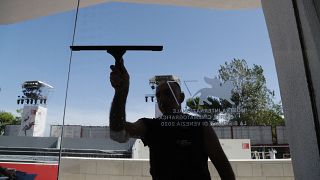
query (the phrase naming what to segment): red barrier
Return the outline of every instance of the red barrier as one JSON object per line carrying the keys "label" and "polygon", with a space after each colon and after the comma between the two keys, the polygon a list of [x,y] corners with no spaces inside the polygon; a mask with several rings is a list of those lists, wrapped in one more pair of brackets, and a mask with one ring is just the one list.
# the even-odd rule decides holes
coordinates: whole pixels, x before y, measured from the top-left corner
{"label": "red barrier", "polygon": [[11,162],[0,162],[0,166],[4,168],[11,168],[16,169],[16,170],[25,172],[29,174],[37,174],[36,178],[34,179],[39,180],[56,180],[57,178],[57,176],[58,164],[54,164],[36,163],[29,163]]}

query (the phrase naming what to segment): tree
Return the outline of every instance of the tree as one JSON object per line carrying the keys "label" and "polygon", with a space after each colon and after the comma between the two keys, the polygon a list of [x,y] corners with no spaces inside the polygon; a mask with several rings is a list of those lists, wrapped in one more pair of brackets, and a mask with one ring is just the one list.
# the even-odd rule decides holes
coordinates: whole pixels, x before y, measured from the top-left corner
{"label": "tree", "polygon": [[4,134],[5,126],[8,125],[19,125],[21,121],[20,122],[20,118],[15,116],[11,113],[2,111],[0,111],[0,135],[3,135]]}
{"label": "tree", "polygon": [[222,82],[231,81],[234,86],[231,99],[237,107],[241,109],[245,109],[246,111],[238,113],[233,113],[231,120],[244,123],[248,125],[283,125],[284,121],[282,117],[282,107],[280,103],[274,103],[273,99],[275,95],[273,91],[267,88],[265,76],[264,75],[262,66],[254,64],[252,68],[250,68],[245,60],[234,59],[229,63],[225,61],[225,64],[220,66],[219,73],[219,78]]}
{"label": "tree", "polygon": [[218,122],[217,116],[219,113],[220,112],[212,111],[206,111],[209,110],[222,110],[223,107],[222,106],[219,100],[211,97],[208,97],[208,100],[211,104],[204,102],[204,105],[200,106],[199,103],[200,99],[201,98],[197,97],[193,99],[192,98],[188,99],[186,103],[187,106],[190,111],[194,111],[196,110],[198,112],[194,112],[197,114],[207,119],[209,119],[214,123]]}
{"label": "tree", "polygon": [[[263,68],[259,65],[254,64],[252,68],[250,68],[245,60],[234,59],[230,62],[225,62],[225,64],[220,66],[219,73],[219,79],[224,83],[228,81],[232,82],[233,86],[231,97],[231,103],[223,99],[217,99],[212,103],[213,107],[221,110],[222,111],[228,108],[235,108],[243,111],[225,111],[230,117],[229,121],[238,123],[236,124],[257,125],[283,125],[284,121],[282,117],[282,108],[281,103],[274,103],[273,99],[275,95],[274,92],[267,88],[266,81],[263,72]],[[193,99],[188,99],[187,104],[188,108],[196,109],[213,108],[205,104],[204,106],[200,106],[198,103],[194,104],[193,102],[197,102],[197,98]]]}

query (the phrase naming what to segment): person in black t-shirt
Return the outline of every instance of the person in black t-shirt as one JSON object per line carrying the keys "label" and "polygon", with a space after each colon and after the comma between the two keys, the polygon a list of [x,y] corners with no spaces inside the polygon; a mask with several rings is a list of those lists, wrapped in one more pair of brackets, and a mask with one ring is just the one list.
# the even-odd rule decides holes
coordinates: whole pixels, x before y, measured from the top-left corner
{"label": "person in black t-shirt", "polygon": [[141,138],[145,145],[149,146],[150,154],[150,170],[153,180],[211,180],[208,168],[208,156],[216,168],[222,180],[234,180],[235,178],[232,168],[219,142],[218,138],[213,129],[205,120],[198,119],[194,121],[193,116],[184,114],[174,113],[181,109],[181,104],[184,99],[184,95],[181,91],[180,87],[178,83],[162,83],[157,86],[156,92],[156,96],[159,108],[163,115],[162,117],[155,119],[142,118],[133,123],[126,122],[125,111],[126,100],[129,90],[129,75],[123,63],[122,54],[115,56],[116,61],[115,65],[110,66],[112,71],[110,74],[110,80],[115,92],[110,112],[110,137],[114,140],[121,143],[128,141],[129,137]]}

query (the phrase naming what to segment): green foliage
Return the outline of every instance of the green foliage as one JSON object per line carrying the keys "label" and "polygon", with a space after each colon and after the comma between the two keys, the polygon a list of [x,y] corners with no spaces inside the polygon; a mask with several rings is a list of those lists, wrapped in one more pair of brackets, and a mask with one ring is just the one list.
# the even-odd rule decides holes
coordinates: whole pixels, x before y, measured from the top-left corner
{"label": "green foliage", "polygon": [[263,68],[259,65],[254,64],[252,68],[250,68],[245,60],[233,59],[230,63],[226,62],[225,64],[220,66],[219,73],[219,77],[223,82],[230,81],[233,83],[234,87],[232,93],[232,100],[236,106],[242,109],[246,109],[246,111],[238,114],[233,114],[232,121],[242,122],[248,125],[283,125],[284,121],[282,117],[282,108],[280,103],[278,104],[274,103],[274,92],[267,88],[266,81],[265,77],[263,73]]}
{"label": "green foliage", "polygon": [[271,100],[270,98],[273,97],[273,93],[266,86],[266,81],[264,76],[262,67],[257,65],[253,65],[253,68],[249,68],[245,60],[234,59],[231,63],[226,62],[224,65],[220,66],[219,73],[219,77],[223,82],[230,81],[232,82],[234,86],[232,94],[232,100],[235,104],[247,109],[254,110],[259,109],[263,109],[267,107]]}
{"label": "green foliage", "polygon": [[212,120],[212,122],[217,122],[217,117],[215,116],[219,114],[216,112],[210,112],[200,111],[202,110],[206,110],[211,109],[209,110],[216,109],[222,110],[222,108],[223,108],[218,99],[216,99],[209,97],[208,100],[211,104],[206,104],[208,103],[204,102],[204,105],[200,106],[199,103],[200,99],[201,98],[197,97],[193,99],[192,98],[188,99],[186,103],[189,110],[201,110],[196,114],[203,116],[201,117],[205,117],[208,119]]}
{"label": "green foliage", "polygon": [[[281,103],[274,103],[274,92],[267,88],[266,81],[265,77],[263,73],[263,68],[259,65],[254,64],[252,68],[250,68],[245,60],[234,59],[230,62],[225,62],[225,64],[220,66],[219,73],[219,79],[224,83],[228,81],[232,82],[233,86],[231,100],[235,105],[231,105],[228,101],[221,99],[217,100],[213,103],[215,108],[219,108],[222,110],[231,107],[241,109],[245,109],[245,112],[228,112],[231,122],[237,122],[237,124],[242,123],[248,125],[284,125],[284,120],[282,117],[282,108]],[[207,104],[202,107],[199,104],[193,105],[189,103],[193,99],[189,99],[187,103],[188,108],[207,108]]]}
{"label": "green foliage", "polygon": [[3,135],[4,134],[5,126],[8,125],[16,125],[20,124],[21,121],[19,117],[14,116],[13,114],[8,112],[0,111],[0,135]]}

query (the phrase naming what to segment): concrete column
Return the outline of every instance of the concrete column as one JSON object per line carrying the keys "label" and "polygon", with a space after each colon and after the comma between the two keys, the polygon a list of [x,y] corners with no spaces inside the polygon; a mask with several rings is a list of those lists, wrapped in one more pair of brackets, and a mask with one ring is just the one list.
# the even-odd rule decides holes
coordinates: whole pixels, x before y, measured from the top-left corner
{"label": "concrete column", "polygon": [[320,106],[320,57],[319,59],[320,47],[319,0],[262,0],[262,6],[265,16],[270,38],[278,76],[281,95],[284,109],[286,124],[288,130],[289,144],[291,152],[295,179],[299,180],[314,179],[320,179],[320,154],[319,150],[320,136],[319,118]]}

